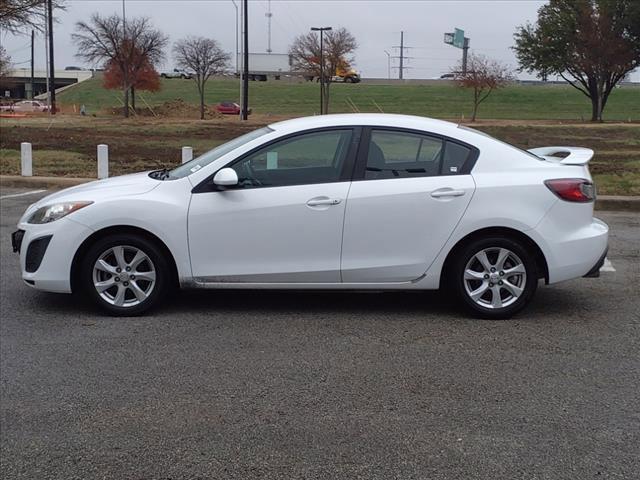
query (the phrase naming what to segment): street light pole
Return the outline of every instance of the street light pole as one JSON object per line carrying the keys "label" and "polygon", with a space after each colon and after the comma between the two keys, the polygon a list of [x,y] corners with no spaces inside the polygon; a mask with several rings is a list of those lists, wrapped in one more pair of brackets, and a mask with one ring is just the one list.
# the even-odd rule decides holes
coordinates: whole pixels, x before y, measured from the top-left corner
{"label": "street light pole", "polygon": [[384,50],[384,53],[387,55],[388,59],[388,78],[390,81],[391,77],[391,54],[386,50]]}
{"label": "street light pole", "polygon": [[239,72],[239,58],[238,60],[239,52],[239,47],[238,49],[239,42],[238,25],[239,21],[238,16],[238,6],[235,0],[231,0],[235,8],[236,16],[235,27],[235,41],[236,45],[235,52],[235,58],[236,74],[240,73]]}
{"label": "street light pole", "polygon": [[333,27],[312,27],[311,31],[320,31],[320,115],[324,114],[324,84],[325,80],[324,71],[324,58],[323,35],[324,31],[331,31]]}

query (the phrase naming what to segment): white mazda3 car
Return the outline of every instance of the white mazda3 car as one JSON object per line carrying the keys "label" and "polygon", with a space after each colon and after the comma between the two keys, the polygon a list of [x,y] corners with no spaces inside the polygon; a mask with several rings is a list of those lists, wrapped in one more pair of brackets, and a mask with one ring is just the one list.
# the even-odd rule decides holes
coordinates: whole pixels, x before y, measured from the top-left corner
{"label": "white mazda3 car", "polygon": [[378,114],[348,114],[302,118],[277,123],[236,138],[175,169],[141,173],[92,182],[49,195],[28,208],[12,237],[14,249],[19,252],[23,281],[38,290],[85,294],[112,315],[137,315],[160,302],[170,291],[181,287],[218,288],[428,290],[449,287],[472,314],[486,318],[507,318],[523,308],[532,298],[540,279],[550,284],[585,276],[597,276],[608,247],[608,225],[593,217],[595,191],[587,165],[594,151],[576,147],[546,147],[523,151],[481,133],[452,123],[413,116]]}

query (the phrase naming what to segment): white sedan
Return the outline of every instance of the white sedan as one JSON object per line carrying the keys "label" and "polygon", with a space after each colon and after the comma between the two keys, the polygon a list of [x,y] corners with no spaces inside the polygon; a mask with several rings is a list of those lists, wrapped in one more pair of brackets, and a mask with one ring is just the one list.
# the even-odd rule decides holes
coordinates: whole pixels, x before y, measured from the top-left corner
{"label": "white sedan", "polygon": [[547,147],[524,151],[457,124],[419,117],[381,114],[351,114],[309,117],[280,122],[236,138],[175,169],[133,174],[90,183],[51,194],[28,208],[13,235],[14,250],[19,250],[23,281],[37,289],[54,292],[81,292],[113,315],[137,315],[160,302],[170,290],[182,287],[219,288],[427,290],[449,287],[472,314],[486,318],[508,318],[531,301],[540,279],[550,284],[585,276],[597,276],[608,246],[608,225],[593,217],[594,187],[587,165],[594,151],[576,147]]}

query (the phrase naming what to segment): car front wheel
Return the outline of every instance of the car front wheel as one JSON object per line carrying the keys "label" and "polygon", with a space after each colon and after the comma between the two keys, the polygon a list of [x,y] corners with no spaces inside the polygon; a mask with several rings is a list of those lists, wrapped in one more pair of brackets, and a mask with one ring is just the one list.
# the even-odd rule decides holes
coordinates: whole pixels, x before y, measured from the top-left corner
{"label": "car front wheel", "polygon": [[141,314],[157,304],[163,297],[169,285],[169,267],[162,253],[155,244],[142,236],[132,235],[111,235],[100,240],[93,244],[86,253],[82,266],[82,284],[91,299],[99,306],[110,314],[116,316],[132,316]]}
{"label": "car front wheel", "polygon": [[537,288],[538,276],[534,258],[520,243],[510,239],[497,237],[477,240],[465,246],[457,257],[454,267],[454,288],[456,295],[467,309],[475,316],[490,319],[502,319],[509,318],[526,306],[532,298]]}

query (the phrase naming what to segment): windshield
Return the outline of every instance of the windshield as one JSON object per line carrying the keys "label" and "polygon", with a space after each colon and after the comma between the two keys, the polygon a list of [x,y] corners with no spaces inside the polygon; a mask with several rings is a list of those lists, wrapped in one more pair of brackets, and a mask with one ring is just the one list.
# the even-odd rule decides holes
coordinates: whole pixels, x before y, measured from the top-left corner
{"label": "windshield", "polygon": [[270,127],[264,127],[241,136],[223,144],[188,162],[170,171],[165,178],[173,179],[182,178],[196,172],[207,165],[220,158],[224,155],[239,147],[273,131]]}

